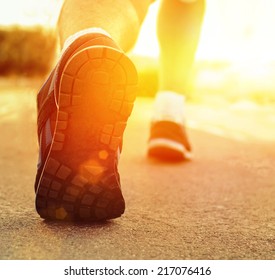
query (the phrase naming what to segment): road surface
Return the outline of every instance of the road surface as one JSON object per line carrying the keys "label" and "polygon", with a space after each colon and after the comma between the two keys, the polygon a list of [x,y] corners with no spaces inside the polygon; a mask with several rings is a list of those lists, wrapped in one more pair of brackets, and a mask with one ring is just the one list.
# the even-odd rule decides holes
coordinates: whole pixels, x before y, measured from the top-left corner
{"label": "road surface", "polygon": [[125,215],[113,221],[95,224],[70,224],[54,222],[46,222],[37,215],[34,209],[34,193],[33,186],[36,169],[37,151],[35,90],[29,86],[1,87],[0,96],[0,220],[0,259],[91,259],[195,259],[275,259],[275,129],[274,106],[263,107],[247,102],[226,106],[211,106],[191,104],[187,107],[189,134],[194,150],[194,159],[190,162],[167,164],[146,158],[146,142],[148,137],[150,114],[152,99],[139,97],[125,133],[123,152],[119,166],[122,182],[122,186],[127,205]]}

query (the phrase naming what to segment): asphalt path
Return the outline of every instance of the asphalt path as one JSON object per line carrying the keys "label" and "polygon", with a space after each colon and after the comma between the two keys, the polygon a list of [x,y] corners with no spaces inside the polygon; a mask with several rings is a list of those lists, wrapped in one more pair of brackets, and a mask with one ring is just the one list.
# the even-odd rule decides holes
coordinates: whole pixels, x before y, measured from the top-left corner
{"label": "asphalt path", "polygon": [[127,206],[125,214],[120,219],[96,224],[75,224],[43,221],[36,213],[34,207],[34,191],[33,186],[36,169],[37,153],[35,91],[32,87],[15,86],[0,89],[0,259],[12,260],[17,259],[130,259],[201,259],[205,260],[222,259],[275,259],[275,134],[274,106],[263,108],[250,103],[236,104],[230,107],[211,107],[201,104],[190,104],[187,108],[189,133],[194,151],[194,158],[191,162],[175,163],[164,163],[148,159],[146,155],[146,144],[148,137],[152,99],[138,98],[125,133],[123,151],[119,166],[124,194]]}

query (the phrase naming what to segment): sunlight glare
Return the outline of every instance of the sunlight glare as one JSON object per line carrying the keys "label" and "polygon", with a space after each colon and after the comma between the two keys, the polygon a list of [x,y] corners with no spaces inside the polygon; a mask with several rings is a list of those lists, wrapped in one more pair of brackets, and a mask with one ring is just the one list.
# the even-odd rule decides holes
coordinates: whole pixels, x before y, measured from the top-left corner
{"label": "sunlight glare", "polygon": [[[243,62],[252,60],[259,63],[268,62],[275,59],[275,35],[272,27],[275,26],[275,1],[269,0],[245,0],[241,1],[237,0],[206,0],[206,9],[199,47],[197,53],[197,60],[218,61]],[[141,35],[137,43],[134,53],[142,55],[157,57],[159,52],[156,34],[156,23],[157,11],[159,3],[157,2],[151,6],[143,25]]]}
{"label": "sunlight glare", "polygon": [[7,1],[3,0],[0,0],[0,5],[5,8],[0,9],[0,26],[21,25],[25,26],[42,25],[48,27],[54,25],[56,21],[59,10],[63,0],[11,0]]}
{"label": "sunlight glare", "polygon": [[[275,59],[275,37],[272,26],[275,26],[275,1],[271,0],[245,0],[241,1],[237,0],[206,0],[206,9],[199,47],[196,56],[198,60],[204,60],[229,61],[233,62],[248,61],[266,62]],[[10,0],[8,1],[0,0],[1,6],[5,8],[0,10],[0,25],[4,26],[15,25],[31,26],[34,25],[42,25],[46,27],[50,27],[55,25],[63,0]],[[158,44],[156,34],[156,20],[159,1],[157,1],[150,6],[148,14],[142,27],[140,36],[134,49],[134,53],[147,56],[157,57],[159,53]]]}

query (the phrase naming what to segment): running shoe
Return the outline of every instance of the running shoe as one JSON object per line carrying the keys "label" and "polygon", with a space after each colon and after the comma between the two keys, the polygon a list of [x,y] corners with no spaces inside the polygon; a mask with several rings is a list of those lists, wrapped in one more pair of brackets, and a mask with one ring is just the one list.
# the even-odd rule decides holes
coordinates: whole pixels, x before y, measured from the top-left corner
{"label": "running shoe", "polygon": [[92,222],[116,218],[122,215],[125,209],[125,202],[122,194],[118,166],[119,155],[121,151],[123,134],[135,101],[137,84],[137,74],[134,65],[109,36],[104,34],[88,33],[80,36],[71,42],[63,52],[56,66],[45,83],[40,90],[37,98],[38,120],[39,158],[35,186],[36,197],[35,202],[37,211],[42,218],[54,220],[79,221]]}
{"label": "running shoe", "polygon": [[149,157],[153,157],[165,161],[176,161],[189,160],[192,158],[191,147],[187,137],[185,126],[177,124],[177,123],[169,121],[160,121],[151,123],[150,135],[148,143],[148,153]]}
{"label": "running shoe", "polygon": [[167,161],[179,161],[189,159],[192,157],[191,150],[191,146],[187,136],[184,115],[184,104],[185,100],[183,95],[173,92],[165,91],[163,92],[159,92],[156,97],[150,130],[150,134],[148,144],[148,156]]}

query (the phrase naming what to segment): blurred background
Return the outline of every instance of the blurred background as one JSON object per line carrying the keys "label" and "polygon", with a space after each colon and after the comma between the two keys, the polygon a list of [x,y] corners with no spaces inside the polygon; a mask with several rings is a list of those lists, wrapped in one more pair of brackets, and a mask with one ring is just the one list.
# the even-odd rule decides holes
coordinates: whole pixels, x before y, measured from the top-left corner
{"label": "blurred background", "polygon": [[[198,101],[225,99],[231,102],[242,100],[248,100],[262,104],[270,103],[275,101],[274,87],[275,73],[275,36],[274,32],[275,20],[275,1],[271,0],[206,0],[207,7],[201,37],[188,94],[190,101]],[[0,16],[0,82],[5,84],[7,80],[19,83],[40,83],[51,68],[57,57],[58,49],[58,43],[55,27],[58,16],[63,0],[0,0],[1,5]],[[155,31],[155,21],[159,2],[155,2],[151,7],[136,45],[131,54],[140,72],[140,95],[153,96],[157,89],[157,82],[158,78],[157,69],[158,46]]]}

